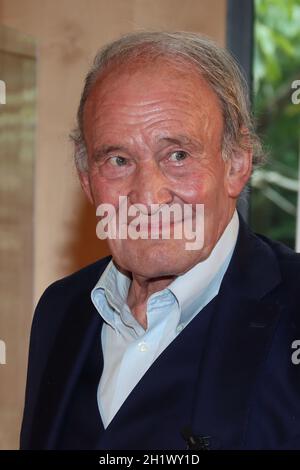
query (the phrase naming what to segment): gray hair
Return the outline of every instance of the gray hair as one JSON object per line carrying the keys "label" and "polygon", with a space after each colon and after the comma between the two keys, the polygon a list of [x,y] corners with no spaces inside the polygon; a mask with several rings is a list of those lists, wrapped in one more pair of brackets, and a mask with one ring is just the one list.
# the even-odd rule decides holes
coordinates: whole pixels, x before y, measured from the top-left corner
{"label": "gray hair", "polygon": [[222,147],[222,155],[224,160],[229,158],[240,149],[252,150],[253,154],[253,167],[261,164],[264,159],[261,143],[254,129],[254,125],[250,107],[247,84],[237,64],[229,52],[219,46],[211,40],[197,33],[185,32],[134,32],[126,35],[106,45],[97,53],[92,66],[86,77],[77,114],[77,126],[70,136],[75,144],[75,162],[79,171],[87,171],[87,152],[83,129],[83,114],[85,104],[92,87],[101,74],[111,65],[129,63],[138,59],[143,59],[151,63],[152,59],[163,57],[178,62],[188,63],[194,66],[205,79],[218,97],[222,109],[224,121],[224,129]]}

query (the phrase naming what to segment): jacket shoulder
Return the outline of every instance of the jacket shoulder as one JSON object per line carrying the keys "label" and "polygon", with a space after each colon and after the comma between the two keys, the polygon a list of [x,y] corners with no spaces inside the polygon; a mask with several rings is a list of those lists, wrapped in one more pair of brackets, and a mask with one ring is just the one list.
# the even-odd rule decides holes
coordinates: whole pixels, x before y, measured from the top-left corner
{"label": "jacket shoulder", "polygon": [[265,236],[259,234],[255,234],[258,238],[268,245],[273,252],[277,259],[280,269],[283,281],[290,278],[294,279],[294,276],[298,276],[298,281],[299,283],[300,269],[300,253],[297,253],[293,250],[284,244],[280,242],[272,240]]}
{"label": "jacket shoulder", "polygon": [[110,255],[73,273],[72,274],[60,279],[49,285],[42,295],[36,307],[33,319],[31,333],[31,337],[35,335],[35,331],[39,333],[36,335],[40,338],[47,337],[49,332],[55,333],[59,328],[59,326],[64,317],[65,313],[71,308],[76,308],[82,297],[90,296],[91,291],[111,259]]}
{"label": "jacket shoulder", "polygon": [[56,281],[49,285],[41,297],[40,302],[45,297],[49,298],[54,295],[59,295],[60,291],[64,289],[64,297],[67,295],[79,290],[82,291],[86,289],[92,289],[94,285],[97,281],[111,259],[111,256],[107,256],[71,274]]}
{"label": "jacket shoulder", "polygon": [[260,239],[269,246],[277,260],[281,278],[281,282],[275,292],[275,296],[283,307],[287,315],[286,317],[292,325],[296,325],[299,333],[300,331],[300,317],[299,312],[300,308],[300,291],[299,287],[300,283],[300,255],[282,243],[270,239],[259,234]]}

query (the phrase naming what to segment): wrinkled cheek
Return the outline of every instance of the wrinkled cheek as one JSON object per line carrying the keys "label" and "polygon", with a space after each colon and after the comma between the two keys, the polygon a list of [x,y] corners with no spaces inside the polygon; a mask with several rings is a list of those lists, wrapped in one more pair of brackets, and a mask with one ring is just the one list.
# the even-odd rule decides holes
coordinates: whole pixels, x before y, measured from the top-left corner
{"label": "wrinkled cheek", "polygon": [[184,202],[191,204],[201,204],[210,205],[213,198],[214,191],[212,190],[211,186],[202,183],[196,184],[193,182],[191,183],[186,183],[185,188],[181,191],[177,192]]}
{"label": "wrinkled cheek", "polygon": [[119,197],[119,193],[121,193],[112,186],[114,185],[108,184],[101,179],[97,179],[93,181],[92,182],[92,190],[94,198],[95,204],[97,206],[104,203],[108,203],[112,205],[117,209],[118,205]]}

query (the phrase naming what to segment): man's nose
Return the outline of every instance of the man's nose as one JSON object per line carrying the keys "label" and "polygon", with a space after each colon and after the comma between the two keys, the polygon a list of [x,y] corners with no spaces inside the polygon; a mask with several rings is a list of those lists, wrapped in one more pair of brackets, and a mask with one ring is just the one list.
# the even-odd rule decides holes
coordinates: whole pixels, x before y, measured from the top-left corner
{"label": "man's nose", "polygon": [[133,184],[128,196],[129,200],[131,204],[144,204],[150,212],[150,204],[157,204],[162,205],[171,203],[173,199],[172,193],[169,187],[170,183],[165,175],[161,171],[156,162],[148,162],[139,168],[139,171],[135,174]]}

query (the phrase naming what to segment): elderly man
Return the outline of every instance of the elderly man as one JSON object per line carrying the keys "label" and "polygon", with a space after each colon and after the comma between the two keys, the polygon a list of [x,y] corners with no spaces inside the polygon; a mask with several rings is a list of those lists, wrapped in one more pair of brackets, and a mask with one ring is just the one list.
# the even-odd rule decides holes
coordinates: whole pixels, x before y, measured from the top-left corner
{"label": "elderly man", "polygon": [[[129,214],[132,207],[143,212],[143,229],[149,237],[111,236],[108,241],[113,255],[49,286],[37,306],[32,328],[25,409],[21,437],[21,449],[263,449],[300,448],[300,370],[293,359],[295,340],[300,339],[299,310],[300,258],[285,246],[253,234],[236,212],[236,201],[251,175],[252,165],[261,163],[261,148],[252,126],[244,83],[238,68],[228,53],[209,40],[193,33],[142,32],[128,35],[110,44],[99,52],[87,77],[78,112],[78,128],[74,134],[76,163],[83,191],[95,207],[112,207],[117,215],[121,211],[120,198],[125,197]],[[191,207],[190,220],[197,233],[203,231],[202,244],[187,250],[188,235],[175,236],[176,225],[186,222],[185,206]],[[153,208],[176,207],[183,211],[169,220],[170,237],[162,237],[164,221],[151,228]],[[204,207],[204,223],[196,223],[198,207]]]}

